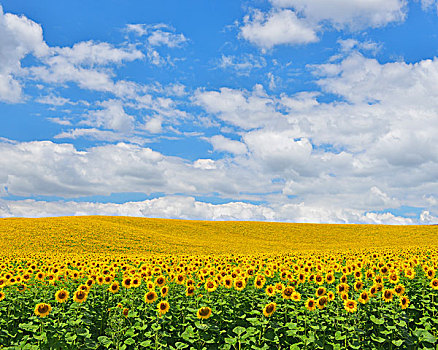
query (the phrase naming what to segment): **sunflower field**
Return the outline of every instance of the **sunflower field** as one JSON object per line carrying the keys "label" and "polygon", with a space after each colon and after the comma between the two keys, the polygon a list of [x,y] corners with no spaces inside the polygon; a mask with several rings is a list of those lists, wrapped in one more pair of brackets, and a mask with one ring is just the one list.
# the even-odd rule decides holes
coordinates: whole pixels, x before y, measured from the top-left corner
{"label": "sunflower field", "polygon": [[[165,220],[86,217],[82,218],[34,219],[0,219],[1,253],[0,260],[0,349],[436,349],[438,345],[438,246],[434,244],[438,230],[434,227],[383,227],[344,225],[281,225],[261,223],[235,223],[222,226],[204,222],[168,221],[169,232],[164,229]],[[194,238],[186,234],[197,227],[198,231]],[[306,238],[298,242],[294,235]]]}

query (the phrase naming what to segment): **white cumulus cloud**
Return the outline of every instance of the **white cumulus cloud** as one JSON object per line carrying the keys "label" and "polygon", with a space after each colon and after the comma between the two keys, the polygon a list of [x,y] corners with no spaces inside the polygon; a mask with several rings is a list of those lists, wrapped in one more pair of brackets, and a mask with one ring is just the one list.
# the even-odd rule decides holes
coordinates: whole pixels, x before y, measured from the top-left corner
{"label": "white cumulus cloud", "polygon": [[254,10],[252,14],[244,17],[244,24],[241,28],[240,34],[243,38],[264,49],[269,49],[276,45],[283,44],[295,45],[298,44],[304,44],[318,41],[315,29],[310,26],[305,19],[299,18],[294,12],[289,10],[273,11],[266,14],[258,10]]}
{"label": "white cumulus cloud", "polygon": [[22,85],[18,77],[21,73],[21,61],[26,55],[31,54],[40,57],[46,55],[48,51],[48,47],[43,39],[43,35],[41,26],[24,16],[19,16],[9,13],[4,13],[0,4],[0,101],[15,103],[22,101],[23,97],[22,90]]}

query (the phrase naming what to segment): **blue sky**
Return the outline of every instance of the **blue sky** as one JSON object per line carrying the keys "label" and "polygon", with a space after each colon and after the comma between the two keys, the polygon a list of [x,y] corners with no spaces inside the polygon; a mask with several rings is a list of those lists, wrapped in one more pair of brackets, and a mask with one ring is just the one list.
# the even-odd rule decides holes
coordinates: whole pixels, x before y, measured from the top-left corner
{"label": "blue sky", "polygon": [[436,1],[290,0],[209,2],[205,1],[119,1],[33,2],[16,0],[0,2],[0,213],[1,217],[101,214],[217,220],[256,220],[306,222],[418,224],[436,223],[438,214],[438,58],[438,10]]}

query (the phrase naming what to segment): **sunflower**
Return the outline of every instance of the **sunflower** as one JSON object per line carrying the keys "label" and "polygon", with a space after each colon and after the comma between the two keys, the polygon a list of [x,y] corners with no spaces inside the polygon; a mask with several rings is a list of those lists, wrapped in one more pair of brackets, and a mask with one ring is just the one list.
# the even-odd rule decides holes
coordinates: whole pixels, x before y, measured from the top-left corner
{"label": "sunflower", "polygon": [[27,286],[24,284],[19,284],[17,285],[17,289],[19,292],[23,292],[27,290]]}
{"label": "sunflower", "polygon": [[90,278],[84,283],[89,287],[90,287],[94,284],[94,280]]}
{"label": "sunflower", "polygon": [[44,273],[42,272],[38,272],[36,275],[35,279],[39,281],[43,281],[45,277]]}
{"label": "sunflower", "polygon": [[0,291],[0,301],[2,301],[5,297],[5,293],[2,291]]}
{"label": "sunflower", "polygon": [[383,284],[379,283],[377,283],[373,286],[375,286],[377,292],[381,292],[382,291],[384,287]]}
{"label": "sunflower", "polygon": [[392,301],[394,292],[392,291],[394,290],[389,289],[385,289],[382,294],[382,298],[385,302],[389,302]]}
{"label": "sunflower", "polygon": [[204,285],[204,287],[208,292],[212,292],[216,290],[217,288],[217,283],[213,280],[207,280]]}
{"label": "sunflower", "polygon": [[122,312],[125,317],[127,317],[129,313],[129,308],[124,308]]}
{"label": "sunflower", "polygon": [[355,271],[354,276],[356,279],[360,280],[362,277],[362,272],[358,270],[359,271]]}
{"label": "sunflower", "polygon": [[162,314],[163,315],[169,311],[170,307],[169,303],[165,300],[163,301],[161,301],[157,306],[158,311],[161,317]]}
{"label": "sunflower", "polygon": [[398,284],[398,285],[394,287],[394,291],[399,297],[403,295],[405,293],[405,289],[404,285],[400,284]]}
{"label": "sunflower", "polygon": [[327,294],[328,299],[329,301],[333,301],[335,298],[335,294],[331,291],[330,290]]}
{"label": "sunflower", "polygon": [[300,301],[301,299],[301,294],[299,292],[295,291],[294,291],[291,298],[292,298],[293,301]]}
{"label": "sunflower", "polygon": [[287,287],[283,290],[282,295],[283,298],[288,300],[291,299],[292,296],[295,290],[293,287],[289,286]]}
{"label": "sunflower", "polygon": [[381,266],[380,272],[384,275],[388,273],[388,271],[389,271],[387,266],[383,266],[382,268]]}
{"label": "sunflower", "polygon": [[147,285],[148,290],[152,290],[155,289],[155,285],[154,282],[150,281],[149,282],[148,280]]}
{"label": "sunflower", "polygon": [[274,287],[277,294],[278,292],[280,295],[285,287],[283,283],[279,282],[277,283],[276,283]]}
{"label": "sunflower", "polygon": [[263,288],[264,284],[265,284],[265,280],[260,278],[256,278],[254,281],[254,284],[255,288],[259,289]]}
{"label": "sunflower", "polygon": [[141,278],[139,277],[134,277],[132,280],[132,287],[136,288],[140,286],[141,284]]}
{"label": "sunflower", "polygon": [[276,308],[276,303],[272,302],[271,302],[264,307],[263,312],[264,316],[269,317],[275,312]]}
{"label": "sunflower", "polygon": [[317,297],[321,297],[321,296],[325,295],[326,291],[326,288],[324,287],[320,287],[316,290],[315,294]]}
{"label": "sunflower", "polygon": [[349,285],[345,283],[341,283],[337,285],[337,292],[340,294],[344,293],[348,293],[349,289]]}
{"label": "sunflower", "polygon": [[155,283],[157,286],[161,288],[166,282],[166,278],[162,275],[160,275],[160,276],[156,278]]}
{"label": "sunflower", "polygon": [[66,302],[69,296],[69,292],[67,290],[61,289],[55,293],[55,298],[57,302],[62,303]]}
{"label": "sunflower", "polygon": [[76,290],[73,297],[73,301],[77,303],[81,303],[85,301],[87,299],[88,293],[86,291],[82,290]]}
{"label": "sunflower", "polygon": [[344,292],[340,294],[340,298],[345,301],[348,300],[349,300],[349,296],[347,292]]}
{"label": "sunflower", "polygon": [[161,289],[161,295],[162,297],[166,297],[168,293],[169,289],[169,287],[167,286],[163,286]]}
{"label": "sunflower", "polygon": [[408,268],[404,270],[404,273],[406,277],[410,279],[414,279],[415,277],[415,270],[412,268]]}
{"label": "sunflower", "polygon": [[119,282],[117,281],[115,281],[109,286],[108,291],[109,291],[114,294],[115,292],[116,294],[119,290]]}
{"label": "sunflower", "polygon": [[195,287],[193,286],[187,286],[186,291],[186,296],[193,296],[195,291]]}
{"label": "sunflower", "polygon": [[372,270],[368,270],[366,273],[366,279],[370,279],[374,278],[374,272]]}
{"label": "sunflower", "polygon": [[223,281],[223,285],[228,289],[232,288],[233,284],[233,280],[231,276],[226,277]]}
{"label": "sunflower", "polygon": [[369,301],[369,295],[367,291],[362,291],[358,300],[360,303],[365,304]]}
{"label": "sunflower", "polygon": [[346,284],[347,282],[347,277],[345,274],[341,276],[340,281],[342,284]]}
{"label": "sunflower", "polygon": [[132,287],[133,286],[132,283],[132,279],[129,277],[127,277],[123,279],[122,283],[123,287],[127,288],[128,289]]}
{"label": "sunflower", "polygon": [[409,296],[403,295],[405,296],[401,296],[399,300],[400,300],[400,303],[399,303],[402,309],[406,309],[408,306],[410,302],[409,298],[407,297]]}
{"label": "sunflower", "polygon": [[430,285],[432,289],[437,290],[438,290],[438,279],[436,278],[435,278],[431,280]]}
{"label": "sunflower", "polygon": [[322,285],[324,283],[324,279],[323,276],[322,276],[318,274],[319,275],[316,275],[314,279],[315,279],[315,281],[318,285]]}
{"label": "sunflower", "polygon": [[149,291],[149,292],[145,294],[144,299],[146,303],[153,303],[158,297],[156,292],[154,291]]}
{"label": "sunflower", "polygon": [[395,272],[394,272],[390,274],[388,280],[389,278],[389,282],[393,284],[397,284],[399,281],[399,275]]}
{"label": "sunflower", "polygon": [[433,268],[429,268],[426,272],[426,275],[428,279],[430,279],[434,278],[435,274],[435,270]]}
{"label": "sunflower", "polygon": [[347,312],[353,313],[357,311],[357,302],[353,300],[347,299],[349,300],[344,301],[344,307]]}
{"label": "sunflower", "polygon": [[182,274],[178,274],[176,278],[176,283],[179,284],[183,284],[185,279],[185,276]]}
{"label": "sunflower", "polygon": [[310,311],[312,311],[316,309],[316,303],[314,299],[313,298],[309,298],[305,303],[305,307]]}
{"label": "sunflower", "polygon": [[211,316],[212,312],[211,308],[207,307],[202,307],[198,309],[197,313],[197,317],[201,319],[207,319]]}
{"label": "sunflower", "polygon": [[328,303],[328,299],[327,296],[322,296],[318,298],[316,302],[317,306],[319,309],[323,309],[327,304]]}
{"label": "sunflower", "polygon": [[359,280],[354,283],[354,287],[355,291],[359,291],[364,287],[364,283],[360,280]]}
{"label": "sunflower", "polygon": [[237,291],[241,291],[246,288],[246,283],[244,279],[236,279],[234,282],[234,287]]}
{"label": "sunflower", "polygon": [[89,288],[85,283],[84,285],[80,285],[78,288],[78,290],[81,290],[87,293],[88,293],[89,289]]}
{"label": "sunflower", "polygon": [[274,286],[270,285],[266,288],[265,292],[267,296],[274,296],[275,294],[275,290]]}
{"label": "sunflower", "polygon": [[50,304],[42,303],[36,305],[34,312],[37,316],[41,317],[45,317],[49,314],[52,309]]}
{"label": "sunflower", "polygon": [[329,285],[330,284],[334,283],[335,279],[334,274],[332,273],[328,273],[326,276],[326,281]]}

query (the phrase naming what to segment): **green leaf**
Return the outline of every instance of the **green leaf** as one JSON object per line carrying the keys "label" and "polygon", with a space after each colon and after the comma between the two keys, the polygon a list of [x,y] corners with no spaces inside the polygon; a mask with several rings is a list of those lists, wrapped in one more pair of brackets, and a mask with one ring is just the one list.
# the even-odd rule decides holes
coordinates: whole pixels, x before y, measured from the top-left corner
{"label": "green leaf", "polygon": [[342,335],[340,331],[337,331],[335,334],[335,339],[338,341],[340,341],[345,339],[345,335]]}
{"label": "green leaf", "polygon": [[101,336],[97,338],[99,339],[98,340],[101,344],[107,348],[112,344],[111,338],[110,340],[109,338],[105,336]]}
{"label": "green leaf", "polygon": [[436,341],[436,337],[434,336],[426,330],[424,329],[417,329],[412,333],[422,342],[426,342],[434,344]]}
{"label": "green leaf", "polygon": [[139,345],[143,347],[149,347],[152,343],[152,341],[150,340],[144,340],[146,341],[142,341]]}
{"label": "green leaf", "polygon": [[233,331],[235,333],[239,336],[245,332],[246,332],[246,329],[244,327],[238,326],[234,328]]}
{"label": "green leaf", "polygon": [[261,323],[258,318],[253,317],[251,318],[247,318],[247,321],[251,323],[254,326],[260,325]]}
{"label": "green leaf", "polygon": [[128,338],[123,342],[127,345],[133,345],[135,342],[136,341],[132,338]]}
{"label": "green leaf", "polygon": [[138,316],[138,313],[136,311],[130,310],[128,313],[127,317],[130,318],[134,318]]}
{"label": "green leaf", "polygon": [[233,338],[225,338],[225,343],[232,345],[233,345],[237,343],[237,339]]}
{"label": "green leaf", "polygon": [[397,323],[399,327],[406,327],[407,325],[405,321],[402,320]]}
{"label": "green leaf", "polygon": [[65,338],[65,340],[69,343],[71,343],[77,339],[77,335],[75,334],[67,334]]}
{"label": "green leaf", "polygon": [[191,339],[195,337],[195,334],[192,326],[188,326],[185,330],[181,335],[181,336],[184,340],[192,342]]}
{"label": "green leaf", "polygon": [[188,347],[188,345],[184,343],[180,342],[176,342],[175,345],[176,348],[179,349],[183,349]]}
{"label": "green leaf", "polygon": [[374,323],[378,325],[380,325],[384,323],[384,320],[382,319],[377,318],[373,315],[371,315],[370,318],[370,320]]}
{"label": "green leaf", "polygon": [[21,323],[19,324],[19,328],[20,328],[27,331],[34,332],[38,329],[38,325],[34,324],[31,322],[27,323]]}
{"label": "green leaf", "polygon": [[203,330],[207,329],[208,327],[209,326],[198,321],[194,323],[196,324],[195,325],[198,329]]}
{"label": "green leaf", "polygon": [[134,330],[135,329],[131,328],[129,329],[125,332],[125,335],[128,337],[135,337],[137,335]]}
{"label": "green leaf", "polygon": [[400,339],[398,340],[392,340],[392,343],[396,346],[398,347],[402,345],[404,341],[405,340]]}
{"label": "green leaf", "polygon": [[384,343],[386,340],[384,338],[377,336],[376,337],[373,333],[371,336],[371,339],[379,343]]}

